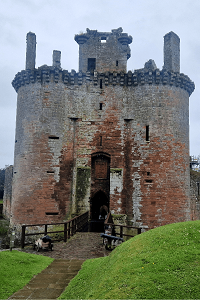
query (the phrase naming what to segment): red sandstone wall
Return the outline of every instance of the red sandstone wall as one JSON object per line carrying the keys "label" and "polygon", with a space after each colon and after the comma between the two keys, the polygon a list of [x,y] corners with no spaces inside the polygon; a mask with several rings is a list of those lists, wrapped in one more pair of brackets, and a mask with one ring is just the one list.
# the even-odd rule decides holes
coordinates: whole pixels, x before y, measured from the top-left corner
{"label": "red sandstone wall", "polygon": [[[190,208],[189,197],[189,175],[188,100],[188,93],[183,89],[173,86],[155,85],[133,86],[129,87],[117,85],[99,86],[94,86],[93,82],[67,86],[61,82],[57,83],[52,82],[44,84],[36,83],[21,87],[18,92],[18,104],[13,194],[12,223],[29,224],[57,221],[76,213],[77,207],[82,211],[89,209],[91,199],[100,188],[109,196],[111,212],[115,214],[127,214],[129,223],[147,228],[151,228],[169,223],[188,220]],[[91,168],[91,159],[92,155],[99,152],[107,153],[110,157],[110,188],[100,181],[90,180],[80,205],[77,202],[77,167]],[[150,139],[146,142],[146,128],[148,124]]]}

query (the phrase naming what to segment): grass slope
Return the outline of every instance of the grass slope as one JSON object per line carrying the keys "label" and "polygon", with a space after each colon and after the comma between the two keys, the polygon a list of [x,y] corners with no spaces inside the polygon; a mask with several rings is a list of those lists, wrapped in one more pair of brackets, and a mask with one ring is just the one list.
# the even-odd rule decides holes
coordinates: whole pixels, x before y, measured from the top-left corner
{"label": "grass slope", "polygon": [[135,237],[117,247],[108,257],[99,258],[85,261],[80,272],[70,283],[66,290],[60,297],[60,299],[200,299],[200,221],[185,222],[167,225],[149,231]]}
{"label": "grass slope", "polygon": [[39,273],[49,265],[53,260],[53,259],[39,255],[30,254],[16,251],[2,251],[0,254],[0,299],[6,299],[14,293],[24,287],[31,279],[35,275]]}

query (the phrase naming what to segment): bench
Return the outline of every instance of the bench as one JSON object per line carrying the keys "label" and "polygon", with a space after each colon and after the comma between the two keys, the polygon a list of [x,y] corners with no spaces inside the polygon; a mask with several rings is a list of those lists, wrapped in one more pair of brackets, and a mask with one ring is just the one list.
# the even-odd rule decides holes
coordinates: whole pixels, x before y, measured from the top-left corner
{"label": "bench", "polygon": [[100,235],[103,239],[103,243],[105,244],[105,248],[108,250],[111,250],[116,246],[124,241],[123,238],[119,237],[118,237],[104,233],[100,233],[102,234]]}

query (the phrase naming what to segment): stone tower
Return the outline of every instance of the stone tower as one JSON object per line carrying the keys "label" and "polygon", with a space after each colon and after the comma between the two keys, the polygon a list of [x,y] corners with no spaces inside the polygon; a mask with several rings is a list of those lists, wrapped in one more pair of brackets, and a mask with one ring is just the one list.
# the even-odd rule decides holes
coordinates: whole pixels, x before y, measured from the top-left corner
{"label": "stone tower", "polygon": [[79,72],[69,71],[61,68],[60,51],[53,51],[53,65],[35,68],[35,53],[36,39],[34,33],[27,33],[27,44],[26,70],[19,72],[15,77],[12,84],[18,94],[17,107],[15,154],[13,181],[11,223],[17,225],[60,221],[89,210],[91,220],[96,222],[109,211],[127,224],[134,225],[147,229],[173,222],[191,220],[190,197],[189,148],[189,97],[194,89],[194,84],[188,77],[180,72],[180,41],[177,35],[171,32],[164,37],[164,67],[160,71],[153,60],[148,60],[142,69],[127,72],[127,61],[130,57],[129,45],[133,39],[120,28],[109,32],[101,32],[87,29],[86,33],[76,35],[75,40],[79,45]]}
{"label": "stone tower", "polygon": [[128,44],[132,43],[132,37],[125,33],[121,33],[123,32],[122,28],[118,28],[117,30],[112,30],[112,33],[103,32],[99,32],[96,30],[89,30],[88,28],[86,34],[80,34],[75,36],[75,40],[79,45],[79,71],[86,73],[88,71],[93,73],[95,69],[99,73],[103,73],[108,71],[111,72],[115,71],[120,72],[126,72],[127,65],[127,61],[130,57],[130,48]]}

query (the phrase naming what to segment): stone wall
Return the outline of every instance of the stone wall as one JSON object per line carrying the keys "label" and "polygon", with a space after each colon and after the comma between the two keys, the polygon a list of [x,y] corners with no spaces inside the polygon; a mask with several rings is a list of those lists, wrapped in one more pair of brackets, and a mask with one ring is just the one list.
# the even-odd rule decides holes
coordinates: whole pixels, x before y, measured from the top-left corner
{"label": "stone wall", "polygon": [[5,171],[5,179],[4,188],[3,205],[3,214],[5,218],[10,219],[11,215],[11,211],[12,197],[12,189],[13,171],[13,166],[11,165],[7,167]]}
{"label": "stone wall", "polygon": [[[91,166],[91,156],[95,153],[107,153],[111,156],[110,167],[110,193],[102,186],[103,191],[110,197],[110,208],[113,213],[127,214],[134,225],[153,227],[167,223],[189,219],[189,188],[187,183],[189,179],[188,92],[188,85],[179,86],[168,81],[165,85],[160,81],[156,84],[145,80],[142,85],[140,76],[140,84],[122,85],[120,80],[113,83],[113,79],[107,84],[103,81],[102,87],[94,82],[94,77],[90,76],[90,81],[84,76],[82,84],[65,84],[61,78],[56,84],[53,76],[49,82],[38,82],[26,84],[18,89],[18,108],[15,156],[14,181],[13,198],[15,202],[13,206],[13,214],[17,220],[24,220],[24,215],[28,216],[26,222],[40,222],[44,220],[51,220],[84,211],[89,207],[88,203],[90,193],[92,198],[101,187],[95,184],[90,186],[89,172],[85,177],[84,188],[79,187],[82,169],[89,170]],[[150,138],[146,139],[147,126]],[[22,202],[24,211],[22,215]],[[32,200],[27,202],[27,198]]]}
{"label": "stone wall", "polygon": [[200,173],[192,170],[190,170],[190,182],[191,200],[191,219],[194,220],[199,220],[200,218]]}

